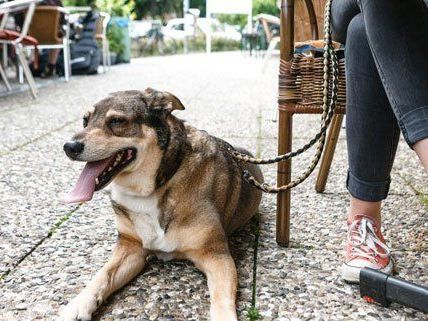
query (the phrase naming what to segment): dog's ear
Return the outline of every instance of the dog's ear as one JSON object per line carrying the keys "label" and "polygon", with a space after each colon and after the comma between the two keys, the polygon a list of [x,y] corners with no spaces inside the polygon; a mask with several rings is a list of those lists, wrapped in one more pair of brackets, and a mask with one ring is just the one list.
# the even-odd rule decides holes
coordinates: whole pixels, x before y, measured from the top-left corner
{"label": "dog's ear", "polygon": [[162,93],[165,95],[166,102],[166,106],[163,108],[169,112],[171,112],[175,110],[185,110],[185,108],[181,101],[174,95],[168,92],[166,92]]}
{"label": "dog's ear", "polygon": [[146,98],[148,98],[148,105],[149,109],[163,111],[170,113],[175,110],[184,110],[185,108],[181,101],[174,95],[168,92],[161,92],[151,88],[146,88],[143,93]]}

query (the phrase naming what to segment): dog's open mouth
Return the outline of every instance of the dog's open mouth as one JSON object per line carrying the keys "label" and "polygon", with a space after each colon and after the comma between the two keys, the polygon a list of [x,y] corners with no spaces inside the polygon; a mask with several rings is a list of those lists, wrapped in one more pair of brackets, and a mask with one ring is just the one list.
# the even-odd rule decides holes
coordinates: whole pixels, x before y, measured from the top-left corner
{"label": "dog's open mouth", "polygon": [[95,191],[100,190],[106,186],[112,181],[114,177],[135,160],[137,152],[135,148],[128,148],[120,151],[105,159],[87,163],[84,168],[73,190],[66,196],[65,201],[67,203],[79,203],[91,200]]}

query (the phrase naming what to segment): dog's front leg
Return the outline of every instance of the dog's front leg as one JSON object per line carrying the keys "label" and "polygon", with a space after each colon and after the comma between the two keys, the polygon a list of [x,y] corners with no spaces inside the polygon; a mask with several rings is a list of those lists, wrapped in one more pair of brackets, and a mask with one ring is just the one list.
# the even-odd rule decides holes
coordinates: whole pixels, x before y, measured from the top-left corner
{"label": "dog's front leg", "polygon": [[126,284],[143,270],[148,253],[143,250],[141,243],[136,240],[119,235],[118,243],[114,249],[111,258],[95,276],[82,292],[76,297],[66,306],[61,315],[60,320],[66,321],[85,320],[91,320],[92,314],[101,303],[106,300],[108,296]]}
{"label": "dog's front leg", "polygon": [[199,251],[191,254],[190,258],[199,269],[206,274],[210,294],[211,302],[210,315],[211,321],[237,321],[236,308],[237,274],[236,267],[232,258],[228,250],[222,253],[208,252],[204,250]]}

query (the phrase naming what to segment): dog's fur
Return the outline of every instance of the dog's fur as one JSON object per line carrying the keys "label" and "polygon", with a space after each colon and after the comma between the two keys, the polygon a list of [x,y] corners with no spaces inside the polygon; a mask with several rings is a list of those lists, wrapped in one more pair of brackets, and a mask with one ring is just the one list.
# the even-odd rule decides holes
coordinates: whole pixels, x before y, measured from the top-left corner
{"label": "dog's fur", "polygon": [[[257,211],[261,198],[261,192],[242,180],[239,166],[227,151],[229,144],[202,131],[188,125],[171,114],[173,110],[185,108],[174,95],[148,88],[144,91],[126,91],[114,93],[99,102],[84,117],[85,128],[74,136],[73,140],[83,142],[85,147],[81,154],[73,159],[83,161],[94,161],[107,158],[122,149],[132,147],[137,150],[136,159],[113,179],[111,197],[118,230],[118,241],[111,258],[87,286],[62,312],[62,320],[90,320],[93,312],[112,293],[126,284],[143,270],[148,254],[154,254],[163,259],[189,259],[206,274],[211,298],[210,316],[212,321],[230,321],[237,320],[235,305],[237,274],[234,262],[229,251],[227,236],[245,224]],[[263,179],[260,169],[255,165],[241,163],[242,169],[247,170],[259,180]],[[122,121],[111,121],[119,117]]]}

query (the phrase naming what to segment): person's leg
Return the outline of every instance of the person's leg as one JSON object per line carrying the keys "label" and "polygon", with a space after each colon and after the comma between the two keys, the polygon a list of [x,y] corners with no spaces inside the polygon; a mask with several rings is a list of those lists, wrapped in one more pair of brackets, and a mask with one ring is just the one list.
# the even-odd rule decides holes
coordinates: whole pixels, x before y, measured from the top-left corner
{"label": "person's leg", "polygon": [[424,167],[426,172],[428,173],[428,138],[427,138],[417,142],[414,146],[413,144],[413,148],[419,157],[421,162]]}
{"label": "person's leg", "polygon": [[[379,0],[375,1],[369,0],[358,0],[363,17],[369,45],[385,90],[404,136],[409,145],[413,147],[416,143],[428,137],[428,58],[428,9],[423,0]],[[428,160],[423,148],[415,149],[426,169]]]}
{"label": "person's leg", "polygon": [[[358,4],[363,11],[364,21],[359,17],[352,21],[347,34],[343,32],[333,32],[338,41],[348,38],[346,59],[347,73],[347,133],[350,169],[347,183],[348,189],[352,195],[348,221],[350,225],[348,236],[347,259],[342,275],[350,281],[358,281],[359,268],[365,266],[385,267],[390,270],[392,266],[389,256],[389,251],[380,232],[380,214],[381,200],[387,197],[389,186],[389,177],[398,139],[398,131],[396,122],[387,101],[391,104],[407,142],[415,149],[424,166],[428,171],[428,135],[427,92],[423,88],[428,88],[427,63],[426,57],[428,45],[426,41],[428,28],[427,10],[421,0],[411,0],[407,2],[379,0],[380,1],[358,0]],[[355,0],[345,0],[341,2],[333,2],[333,29],[341,24],[349,22],[350,12],[355,12]],[[350,10],[342,13],[335,20],[335,13],[346,7]],[[382,132],[387,135],[378,136]]]}
{"label": "person's leg", "polygon": [[45,78],[50,77],[54,75],[55,71],[56,62],[57,62],[60,51],[60,49],[50,49],[49,52],[48,57],[48,61],[41,75],[42,78]]}
{"label": "person's leg", "polygon": [[348,222],[354,221],[356,216],[363,213],[367,216],[371,217],[380,227],[381,223],[381,211],[382,201],[367,201],[359,199],[351,195],[349,208],[348,211]]}
{"label": "person's leg", "polygon": [[[349,25],[353,18],[360,13],[359,5],[357,0],[345,0],[341,1],[333,1],[332,6],[332,38],[336,41],[346,45],[347,34]],[[381,201],[365,201],[352,196],[351,198],[348,221],[352,221],[354,216],[359,213],[365,213],[370,216],[375,220],[380,223],[381,219],[380,215]],[[348,133],[348,145],[356,146],[350,156],[350,163],[361,163],[361,161],[353,161],[357,157],[368,159],[364,163],[371,164],[372,160],[365,155],[361,155],[357,152],[359,148],[355,145],[365,146],[365,137],[359,134],[371,129],[369,126],[365,128],[354,128],[352,132]],[[355,116],[359,117],[358,101],[354,98],[360,98],[352,95],[355,91],[353,90],[348,90],[348,106],[350,99],[354,103],[348,107],[348,113],[351,106],[351,115],[348,117],[348,121],[352,121]],[[347,59],[347,66],[349,65],[355,74],[359,73],[353,66],[358,60],[354,59],[361,54],[366,55],[370,55],[367,44],[363,49],[363,53],[358,52],[359,48],[349,54],[351,58]],[[348,70],[348,87],[358,86],[359,81],[357,76],[355,80],[353,75],[349,75],[349,67]],[[371,62],[371,71],[376,83],[375,89],[380,87],[380,81]],[[378,106],[380,109],[389,108],[385,94],[381,97],[382,102]],[[358,41],[352,40],[350,46],[358,46]],[[358,141],[353,137],[354,132],[359,135]],[[351,127],[358,127],[361,122],[358,122]],[[370,109],[364,111],[371,113]],[[359,31],[363,33],[363,28]],[[355,37],[352,33],[350,37]],[[360,36],[364,37],[364,33]]]}
{"label": "person's leg", "polygon": [[358,282],[360,268],[367,266],[382,270],[389,273],[393,267],[380,230],[381,218],[380,212],[381,201],[387,197],[390,183],[390,175],[399,137],[399,127],[380,79],[367,39],[363,18],[360,12],[352,19],[347,29],[346,44],[347,108],[346,126],[349,164],[347,187],[351,195],[351,200],[348,215],[349,229],[345,260],[342,270],[342,275],[346,281]]}
{"label": "person's leg", "polygon": [[[333,2],[333,14],[332,18],[333,30],[333,37],[342,43],[346,41],[346,27],[353,16],[361,7],[372,53],[376,61],[377,68],[382,77],[383,83],[407,141],[413,147],[428,173],[428,138],[428,125],[428,91],[423,89],[428,87],[428,61],[426,57],[428,53],[428,12],[426,4],[421,0],[412,0],[404,2],[399,0],[381,0],[377,1],[363,0],[345,0]],[[350,211],[350,220],[355,213],[363,212],[370,213],[379,223],[381,202],[369,202],[352,197]],[[347,59],[347,68],[349,63],[351,59]],[[402,68],[396,68],[401,64]]]}
{"label": "person's leg", "polygon": [[399,136],[399,128],[380,79],[368,44],[362,14],[354,17],[349,26],[346,47],[347,105],[347,135],[349,166],[347,185],[349,191],[352,196],[349,214],[350,222],[355,215],[362,214],[372,216],[374,220],[380,223],[380,211],[381,201],[387,197],[390,183],[390,176]]}
{"label": "person's leg", "polygon": [[333,40],[338,42],[342,44],[346,44],[347,33],[348,27],[351,21],[356,15],[360,13],[360,10],[358,5],[357,0],[343,0],[339,1],[333,1],[332,4],[331,24],[332,30],[332,36]]}
{"label": "person's leg", "polygon": [[56,65],[60,51],[60,49],[52,49],[49,51],[48,62],[49,63],[53,65]]}

